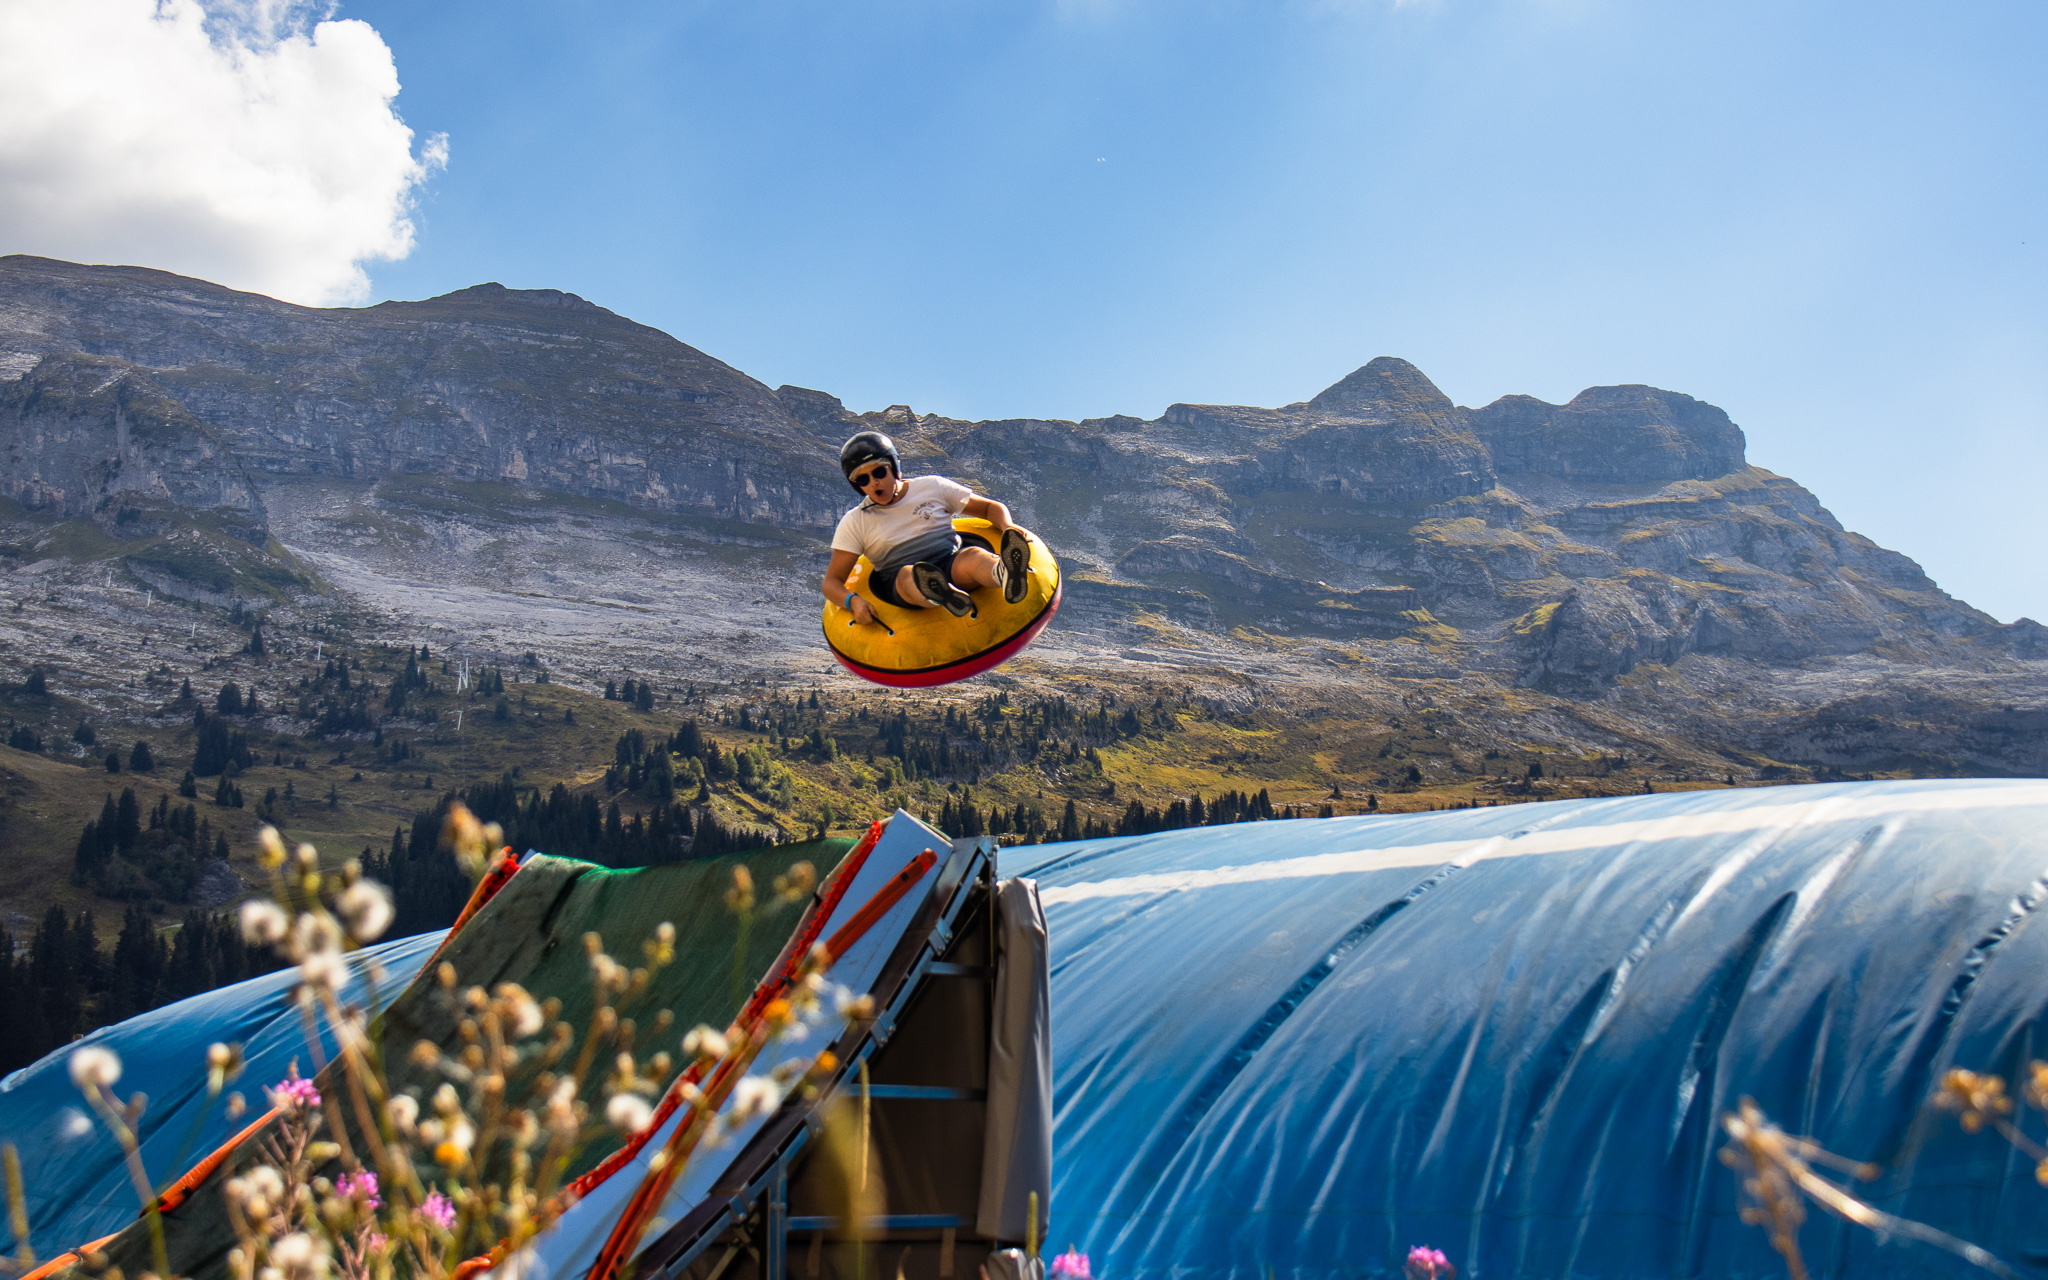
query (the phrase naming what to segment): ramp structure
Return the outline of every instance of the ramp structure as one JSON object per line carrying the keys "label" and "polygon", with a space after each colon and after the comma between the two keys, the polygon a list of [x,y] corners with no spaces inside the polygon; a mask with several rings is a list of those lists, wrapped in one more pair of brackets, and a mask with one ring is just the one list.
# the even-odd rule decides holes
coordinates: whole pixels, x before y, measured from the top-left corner
{"label": "ramp structure", "polygon": [[[759,1119],[677,1185],[621,1276],[685,1280],[971,1277],[989,1249],[1021,1241],[1023,1204],[1039,1190],[1049,1248],[1078,1245],[1105,1278],[1397,1276],[1410,1245],[1441,1247],[1466,1277],[1764,1277],[1784,1274],[1761,1231],[1740,1222],[1737,1180],[1717,1159],[1720,1117],[1749,1095],[1783,1126],[1884,1171],[1855,1190],[1882,1208],[1979,1243],[2021,1271],[2048,1267],[2048,1198],[2027,1159],[1925,1106],[1951,1065],[2024,1077],[2048,997],[2048,940],[2036,918],[2048,890],[2048,783],[1944,780],[1704,792],[1387,817],[1255,823],[996,851],[988,840],[952,842],[898,813],[879,842],[840,861],[839,896],[757,945],[752,972],[771,976],[788,927],[839,930],[891,882],[912,877],[833,976],[877,998],[882,1016],[836,1046],[845,1067],[822,1096]],[[447,956],[546,979],[548,942],[593,925],[622,947],[621,921],[670,919],[720,957],[713,980],[669,993],[680,1024],[730,1017],[730,936],[715,904],[687,922],[652,890],[715,902],[730,860],[623,874],[535,857],[447,945]],[[0,1082],[0,1138],[66,1142],[35,1173],[69,1178],[34,1220],[43,1256],[133,1221],[114,1167],[65,1134],[62,1054]],[[282,1038],[283,977],[246,983],[97,1033],[142,1073],[229,1035]],[[1930,1245],[1879,1237],[1814,1212],[1801,1237],[1812,1274],[1844,1277],[1978,1274]],[[647,1156],[589,1153],[618,1167],[541,1243],[537,1274],[580,1280],[600,1258]],[[851,1198],[832,1137],[851,1108],[865,1111],[873,1199]],[[197,1073],[167,1067],[144,1088],[170,1110],[149,1141],[167,1143]],[[439,942],[422,938],[379,950],[394,986]],[[386,1019],[415,1017],[401,994]]]}

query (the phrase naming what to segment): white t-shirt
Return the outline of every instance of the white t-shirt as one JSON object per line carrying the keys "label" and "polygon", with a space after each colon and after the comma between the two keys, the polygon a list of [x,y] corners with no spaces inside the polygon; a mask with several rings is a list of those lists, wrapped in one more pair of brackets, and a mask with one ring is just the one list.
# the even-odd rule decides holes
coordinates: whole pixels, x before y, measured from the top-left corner
{"label": "white t-shirt", "polygon": [[841,517],[832,540],[832,548],[866,556],[877,569],[892,568],[936,558],[953,549],[955,535],[951,521],[974,495],[969,488],[941,476],[923,476],[909,479],[902,497],[886,507],[867,500]]}

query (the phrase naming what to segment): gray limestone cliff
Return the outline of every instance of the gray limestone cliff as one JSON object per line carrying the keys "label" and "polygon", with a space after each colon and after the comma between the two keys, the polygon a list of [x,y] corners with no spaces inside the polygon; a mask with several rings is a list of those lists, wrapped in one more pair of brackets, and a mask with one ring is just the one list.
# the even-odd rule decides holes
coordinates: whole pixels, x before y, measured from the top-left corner
{"label": "gray limestone cliff", "polygon": [[27,510],[89,520],[113,539],[162,534],[182,515],[264,547],[266,495],[275,484],[440,482],[490,485],[545,501],[596,500],[817,538],[851,500],[833,460],[838,440],[866,425],[897,434],[912,468],[958,474],[1000,498],[1061,552],[1077,623],[1144,609],[1192,627],[1363,641],[1459,639],[1525,684],[1573,697],[1597,697],[1636,668],[1703,654],[1782,664],[1870,652],[1933,665],[2039,657],[2043,635],[2031,622],[2006,626],[1944,593],[1911,560],[1844,529],[1805,488],[1746,463],[1742,431],[1715,406],[1647,386],[1591,387],[1562,406],[1514,395],[1477,409],[1456,406],[1409,362],[1379,357],[1307,400],[1278,408],[1175,404],[1153,419],[956,421],[895,407],[861,415],[822,390],[765,386],[690,346],[567,293],[482,285],[438,298],[355,309],[307,309],[160,272],[0,257],[0,491]]}

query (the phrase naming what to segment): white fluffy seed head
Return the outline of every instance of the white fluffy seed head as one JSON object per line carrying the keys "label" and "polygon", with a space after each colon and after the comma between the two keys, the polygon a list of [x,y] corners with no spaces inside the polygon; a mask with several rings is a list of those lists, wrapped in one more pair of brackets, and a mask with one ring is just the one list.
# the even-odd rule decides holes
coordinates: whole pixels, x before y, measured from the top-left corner
{"label": "white fluffy seed head", "polygon": [[686,1034],[681,1045],[684,1054],[692,1059],[701,1058],[719,1059],[725,1057],[730,1047],[726,1037],[707,1025],[700,1025]]}
{"label": "white fluffy seed head", "polygon": [[496,988],[495,993],[513,1037],[521,1039],[539,1034],[544,1028],[544,1015],[538,1003],[518,984],[505,983]]}
{"label": "white fluffy seed head", "polygon": [[329,1261],[325,1250],[309,1234],[294,1232],[276,1241],[270,1248],[271,1261],[291,1280],[309,1280],[326,1274]]}
{"label": "white fluffy seed head", "polygon": [[118,1081],[122,1073],[122,1062],[113,1051],[99,1047],[87,1047],[73,1051],[69,1059],[69,1072],[74,1085],[83,1091],[109,1088]]}
{"label": "white fluffy seed head", "polygon": [[732,1116],[735,1122],[771,1112],[780,1103],[781,1093],[774,1081],[764,1076],[748,1076],[741,1079],[734,1088]]}
{"label": "white fluffy seed head", "polygon": [[284,1189],[284,1180],[278,1170],[268,1165],[257,1165],[246,1172],[243,1177],[256,1193],[272,1199],[282,1196]]}
{"label": "white fluffy seed head", "polygon": [[418,1120],[419,1104],[412,1096],[400,1094],[391,1098],[387,1105],[387,1111],[395,1128],[401,1133],[411,1133]]}
{"label": "white fluffy seed head", "polygon": [[253,900],[241,904],[238,914],[241,933],[247,943],[259,945],[273,945],[285,937],[289,929],[289,920],[283,909],[273,902],[264,900]]}
{"label": "white fluffy seed head", "polygon": [[358,880],[341,894],[338,905],[352,936],[359,942],[370,942],[381,936],[392,922],[394,911],[391,895],[381,884],[366,880]]}
{"label": "white fluffy seed head", "polygon": [[648,1127],[653,1117],[653,1109],[645,1099],[634,1093],[620,1093],[614,1095],[607,1104],[606,1115],[608,1122],[618,1129],[630,1133],[637,1133]]}
{"label": "white fluffy seed head", "polygon": [[338,991],[346,984],[348,977],[347,966],[339,952],[323,950],[308,954],[300,965],[301,982],[307,987]]}

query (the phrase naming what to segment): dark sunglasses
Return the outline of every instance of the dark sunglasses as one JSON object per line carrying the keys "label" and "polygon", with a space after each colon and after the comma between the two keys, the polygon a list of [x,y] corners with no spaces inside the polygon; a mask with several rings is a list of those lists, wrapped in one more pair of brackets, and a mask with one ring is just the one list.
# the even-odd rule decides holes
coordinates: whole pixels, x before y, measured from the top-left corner
{"label": "dark sunglasses", "polygon": [[850,478],[855,486],[864,490],[873,482],[890,478],[892,468],[886,463],[872,471],[854,474]]}

